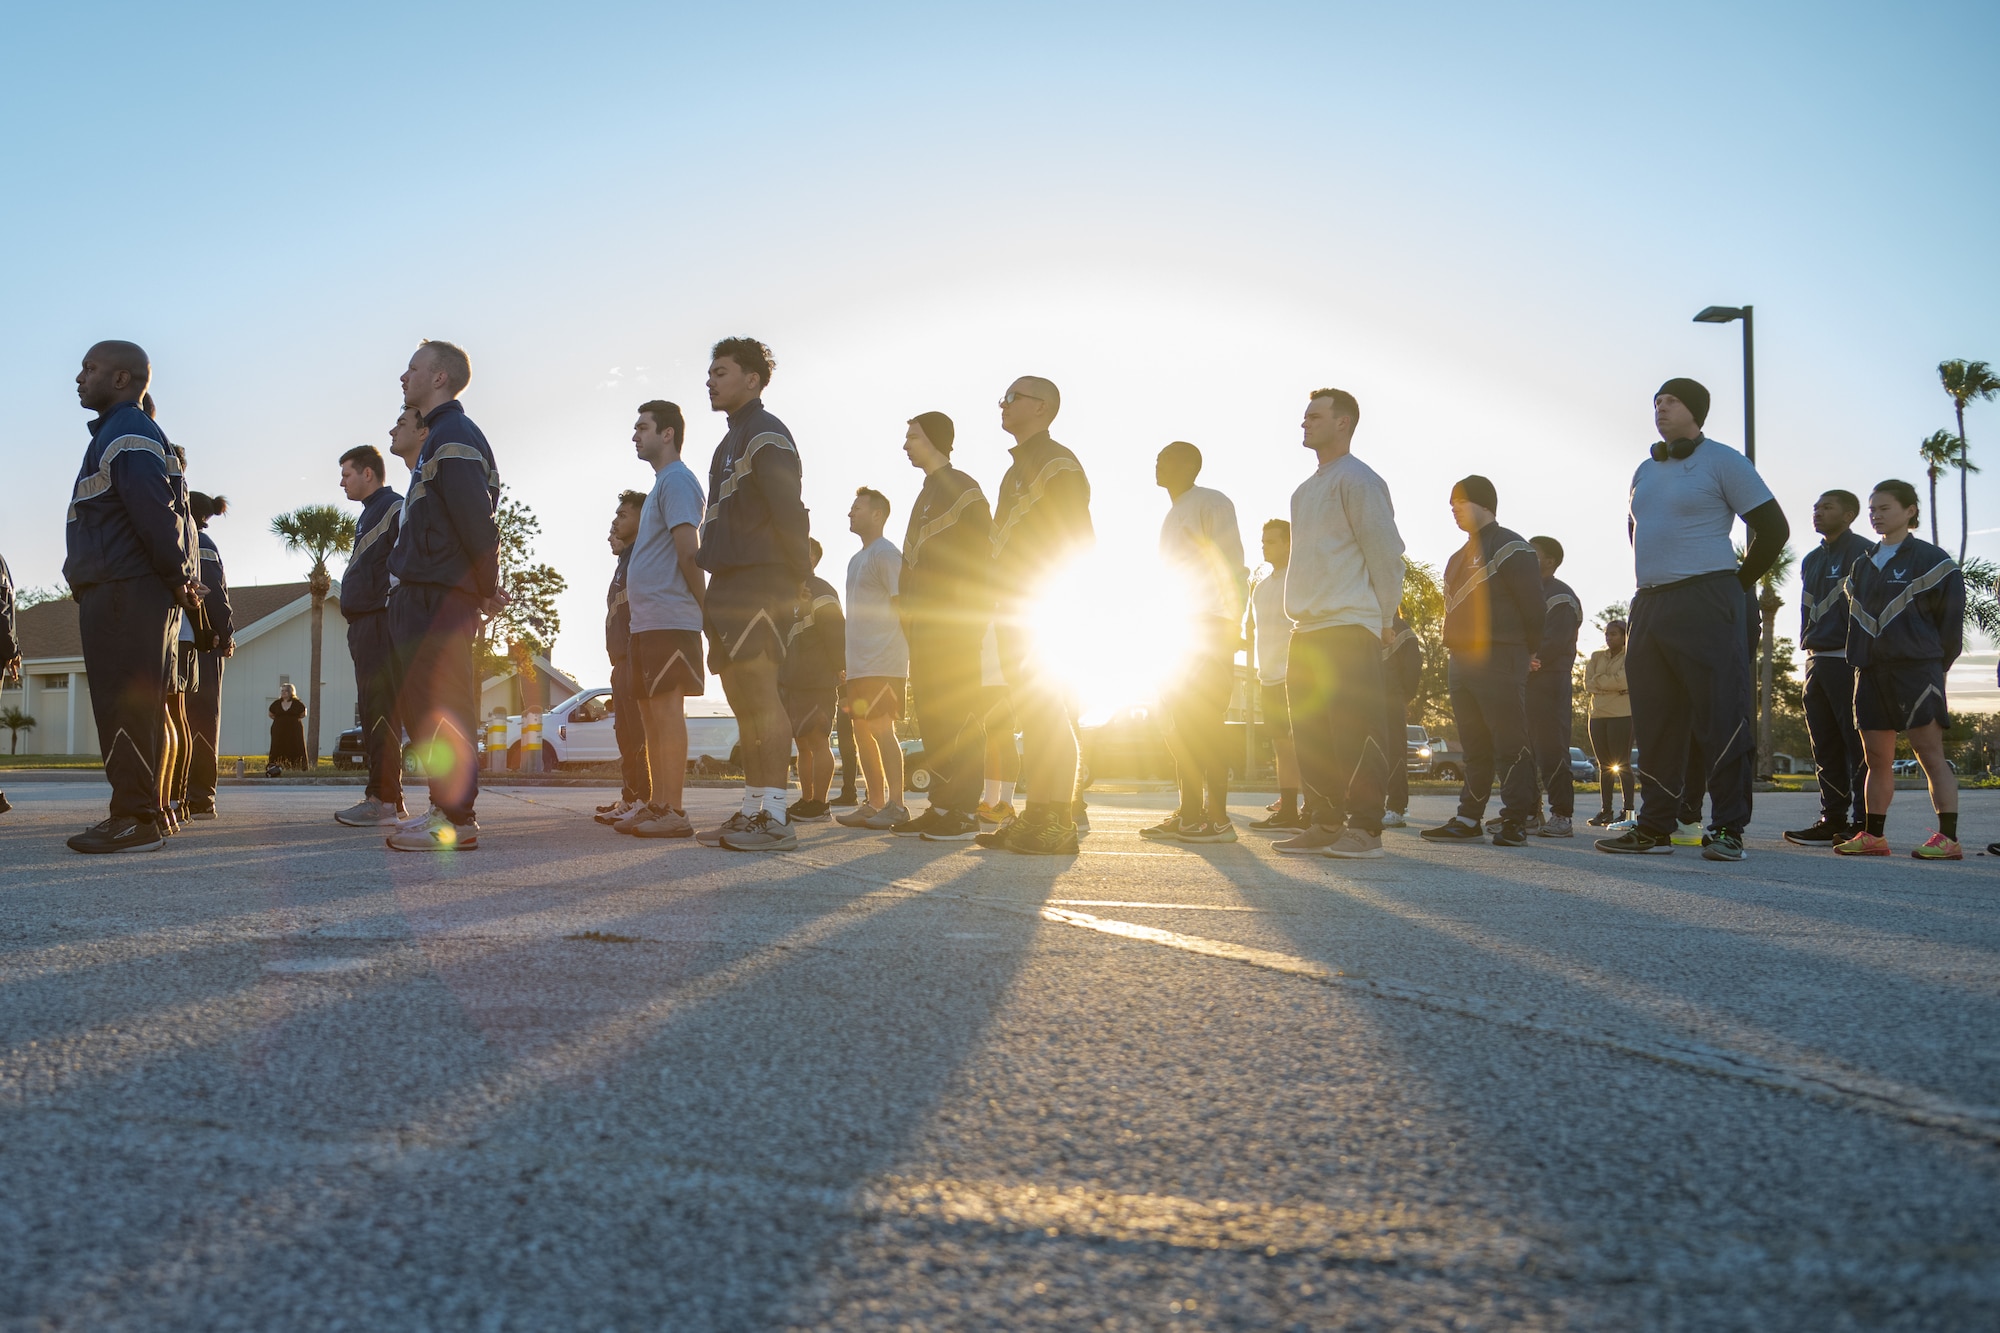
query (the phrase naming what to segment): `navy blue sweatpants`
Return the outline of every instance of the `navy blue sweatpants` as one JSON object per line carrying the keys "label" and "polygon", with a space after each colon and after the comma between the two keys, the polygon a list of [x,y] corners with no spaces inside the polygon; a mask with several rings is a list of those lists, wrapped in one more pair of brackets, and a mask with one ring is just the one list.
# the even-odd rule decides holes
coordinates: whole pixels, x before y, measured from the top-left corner
{"label": "navy blue sweatpants", "polygon": [[156,575],[97,584],[76,594],[82,651],[105,774],[111,786],[110,815],[156,822],[160,819],[160,770],[166,745],[166,701],[178,641],[172,593]]}
{"label": "navy blue sweatpants", "polygon": [[1632,602],[1627,668],[1641,787],[1640,826],[1657,835],[1672,834],[1687,788],[1686,772],[1691,741],[1704,758],[1712,811],[1711,826],[1740,835],[1749,821],[1755,749],[1746,632],[1747,602],[1734,572],[1721,571],[1677,583],[1639,590]]}
{"label": "navy blue sweatpants", "polygon": [[1831,823],[1861,826],[1866,814],[1863,787],[1865,757],[1854,713],[1855,671],[1846,658],[1815,655],[1809,659],[1804,683],[1804,712],[1821,794],[1822,818]]}
{"label": "navy blue sweatpants", "polygon": [[428,775],[430,802],[455,823],[472,822],[477,792],[477,684],[472,653],[479,622],[477,603],[460,589],[402,582],[390,592],[388,616],[400,690],[398,705]]}
{"label": "navy blue sweatpants", "polygon": [[1495,646],[1481,660],[1454,652],[1450,658],[1448,676],[1451,705],[1463,748],[1465,773],[1457,813],[1468,821],[1481,821],[1497,774],[1502,798],[1501,818],[1510,823],[1525,823],[1538,807],[1539,798],[1533,749],[1529,737],[1525,696],[1530,652],[1523,646]]}
{"label": "navy blue sweatpants", "polygon": [[348,621],[347,638],[356,677],[363,751],[369,772],[366,795],[396,807],[402,805],[402,726],[397,704],[396,662],[389,623],[388,611],[358,614]]}

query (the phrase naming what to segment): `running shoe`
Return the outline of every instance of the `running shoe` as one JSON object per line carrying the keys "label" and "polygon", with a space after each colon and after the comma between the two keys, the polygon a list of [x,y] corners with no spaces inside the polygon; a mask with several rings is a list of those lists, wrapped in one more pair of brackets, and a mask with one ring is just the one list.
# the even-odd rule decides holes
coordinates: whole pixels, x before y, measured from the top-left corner
{"label": "running shoe", "polygon": [[742,829],[722,833],[720,845],[726,849],[748,852],[773,852],[794,850],[797,846],[796,834],[789,822],[780,822],[767,811],[761,811]]}
{"label": "running shoe", "polygon": [[1853,831],[1845,825],[1823,818],[1808,828],[1783,832],[1785,841],[1802,846],[1832,846],[1851,837]]}
{"label": "running shoe", "polygon": [[1611,833],[1621,833],[1629,831],[1637,827],[1637,821],[1633,812],[1628,809],[1622,812],[1618,819],[1606,826]]}
{"label": "running shoe", "polygon": [[145,852],[159,849],[164,842],[157,826],[150,821],[127,817],[113,816],[69,838],[66,844],[74,851],[89,854],[111,854],[127,852]]}
{"label": "running shoe", "polygon": [[1699,823],[1680,823],[1670,837],[1671,845],[1699,847],[1705,844],[1706,832]]}
{"label": "running shoe", "polygon": [[1181,824],[1178,839],[1183,843],[1204,844],[1231,843],[1239,840],[1232,821],[1213,821],[1205,820],[1194,824]]}
{"label": "running shoe", "polygon": [[421,823],[399,825],[396,831],[385,839],[386,845],[393,850],[409,852],[444,852],[473,850],[477,848],[479,831],[476,821],[468,821],[462,824],[455,823],[434,806]]}
{"label": "running shoe", "polygon": [[1079,853],[1078,830],[1070,824],[1047,819],[1032,825],[1016,824],[1007,844],[1007,850],[1024,855],[1075,855]]}
{"label": "running shoe", "polygon": [[1569,817],[1552,815],[1536,829],[1536,836],[1548,838],[1570,838],[1574,836],[1573,820]]}
{"label": "running shoe", "polygon": [[1138,832],[1143,839],[1155,841],[1177,841],[1181,839],[1183,824],[1180,816],[1178,811],[1156,825],[1145,827]]}
{"label": "running shoe", "polygon": [[1740,834],[1726,830],[1718,829],[1707,836],[1702,843],[1702,858],[1713,861],[1741,862],[1746,856]]}
{"label": "running shoe", "polygon": [[12,808],[11,804],[7,799],[4,792],[0,792],[0,815],[9,812]]}
{"label": "running shoe", "polygon": [[602,818],[603,816],[610,815],[623,809],[628,809],[631,803],[622,797],[609,803],[595,806],[593,817],[597,822],[606,823],[615,822],[611,819]]}
{"label": "running shoe", "polygon": [[1937,860],[1963,860],[1962,847],[1958,840],[1947,837],[1940,832],[1933,832],[1929,838],[1920,846],[1914,849],[1911,854],[1914,859]]}
{"label": "running shoe", "polygon": [[1481,840],[1485,834],[1479,823],[1454,814],[1445,824],[1422,830],[1420,836],[1427,841],[1438,842],[1464,842]]}
{"label": "running shoe", "polygon": [[[876,831],[888,831],[900,824],[910,820],[910,813],[906,806],[898,802],[873,811],[867,817],[854,826]],[[847,818],[842,818],[839,822],[848,823]]]}
{"label": "running shoe", "polygon": [[1268,834],[1291,833],[1303,832],[1311,826],[1303,812],[1285,813],[1281,811],[1263,819],[1253,821],[1246,826],[1253,832]]}
{"label": "running shoe", "polygon": [[1849,856],[1875,856],[1886,857],[1893,854],[1885,836],[1868,833],[1864,829],[1848,840],[1835,845],[1834,850],[1837,854]]}
{"label": "running shoe", "polygon": [[695,836],[696,842],[704,846],[721,848],[723,836],[748,830],[753,818],[745,814],[739,809],[717,828],[698,831]]}
{"label": "running shoe", "polygon": [[1271,802],[1265,807],[1267,812],[1274,813],[1278,812],[1282,805],[1282,798]]}
{"label": "running shoe", "polygon": [[938,807],[932,804],[922,814],[907,818],[891,826],[889,831],[895,836],[912,837],[921,837],[939,825],[947,814]]}
{"label": "running shoe", "polygon": [[1337,838],[1323,849],[1321,855],[1333,859],[1380,859],[1385,855],[1380,834],[1370,834],[1361,829],[1349,827],[1342,830]]}
{"label": "running shoe", "polygon": [[834,816],[834,822],[846,827],[858,828],[867,826],[867,821],[879,813],[877,808],[863,803],[847,813]]}
{"label": "running shoe", "polygon": [[994,829],[978,833],[973,840],[976,846],[991,850],[1006,850],[1017,828],[1023,824],[1025,817],[1016,817],[1006,821]]}
{"label": "running shoe", "polygon": [[[1504,816],[1498,816],[1484,821],[1484,831],[1489,834],[1498,833],[1505,822]],[[1538,828],[1541,822],[1541,815],[1537,813],[1528,816],[1522,825],[1524,832],[1532,831]]]}
{"label": "running shoe", "polygon": [[1328,849],[1340,842],[1347,831],[1344,826],[1329,827],[1314,825],[1302,831],[1295,837],[1277,842],[1273,846],[1275,851],[1281,854],[1321,856],[1327,854]]}
{"label": "running shoe", "polygon": [[1614,824],[1614,817],[1611,811],[1607,808],[1592,816],[1586,823],[1591,827],[1606,827]]}
{"label": "running shoe", "polygon": [[1595,840],[1594,845],[1597,851],[1615,854],[1672,854],[1674,843],[1669,835],[1658,834],[1636,825],[1615,837]]}
{"label": "running shoe", "polygon": [[981,834],[979,822],[975,816],[953,813],[943,813],[935,825],[921,834],[921,840],[929,842],[965,842],[972,841]]}
{"label": "running shoe", "polygon": [[632,802],[621,817],[609,825],[615,831],[622,834],[634,834],[639,825],[649,820],[658,812],[646,802]]}
{"label": "running shoe", "polygon": [[1016,818],[1017,811],[1011,802],[1002,802],[996,805],[991,805],[983,801],[977,807],[976,816],[982,826],[1000,826]]}
{"label": "running shoe", "polygon": [[634,836],[644,838],[681,838],[694,836],[695,830],[684,812],[667,807],[647,806],[645,817],[629,830]]}
{"label": "running shoe", "polygon": [[[187,819],[199,821],[212,821],[218,818],[217,806],[211,801],[198,803],[191,802],[187,808]],[[4,795],[0,795],[0,813],[4,813],[6,808]]]}
{"label": "running shoe", "polygon": [[1382,820],[1382,828],[1398,828],[1405,827],[1408,823],[1405,813],[1391,810],[1384,813]]}
{"label": "running shoe", "polygon": [[789,808],[787,814],[788,822],[799,823],[809,822],[813,823],[831,822],[832,817],[829,804],[824,801],[801,801]]}
{"label": "running shoe", "polygon": [[1527,835],[1524,826],[1520,824],[1503,822],[1499,830],[1491,835],[1491,845],[1503,847],[1517,847],[1526,845]]}

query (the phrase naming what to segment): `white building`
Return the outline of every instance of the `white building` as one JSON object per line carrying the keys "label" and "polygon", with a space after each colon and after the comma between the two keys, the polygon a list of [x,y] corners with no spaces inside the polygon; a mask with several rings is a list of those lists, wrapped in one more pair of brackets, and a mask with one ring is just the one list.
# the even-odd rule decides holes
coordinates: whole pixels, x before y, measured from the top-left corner
{"label": "white building", "polygon": [[[236,652],[225,664],[218,752],[224,755],[263,755],[269,750],[269,709],[283,684],[292,683],[302,699],[309,699],[311,596],[306,582],[236,586],[229,591],[236,624]],[[64,600],[39,604],[18,613],[18,634],[23,659],[21,687],[0,691],[0,708],[14,705],[37,720],[34,728],[19,734],[20,754],[96,754],[98,741],[82,654],[76,602]],[[324,604],[320,752],[329,755],[340,732],[355,724],[356,691],[336,587]]]}

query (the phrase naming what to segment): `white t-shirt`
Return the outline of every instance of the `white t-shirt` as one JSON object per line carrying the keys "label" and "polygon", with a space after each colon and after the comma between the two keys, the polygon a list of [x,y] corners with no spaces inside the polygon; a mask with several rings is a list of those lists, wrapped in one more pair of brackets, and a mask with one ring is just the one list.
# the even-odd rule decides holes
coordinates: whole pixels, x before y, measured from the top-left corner
{"label": "white t-shirt", "polygon": [[1902,543],[1898,543],[1891,545],[1878,544],[1876,551],[1870,557],[1876,568],[1882,569],[1895,557]]}
{"label": "white t-shirt", "polygon": [[1661,461],[1648,457],[1633,475],[1629,499],[1637,587],[1654,587],[1738,567],[1731,536],[1735,519],[1774,498],[1750,462],[1741,453],[1714,440],[1704,439],[1688,458]]}
{"label": "white t-shirt", "polygon": [[684,524],[698,529],[704,513],[704,498],[700,482],[685,464],[677,458],[658,471],[655,482],[644,503],[627,573],[627,595],[633,632],[668,630],[702,630],[702,612],[681,571],[673,531]]}
{"label": "white t-shirt", "polygon": [[884,536],[865,546],[850,559],[846,577],[846,670],[849,679],[906,676],[908,671],[908,649],[891,600],[898,593],[902,559],[899,548]]}
{"label": "white t-shirt", "polygon": [[1294,625],[1284,612],[1286,570],[1278,569],[1268,572],[1251,587],[1252,642],[1258,680],[1262,684],[1279,684],[1286,680],[1289,650]]}
{"label": "white t-shirt", "polygon": [[1187,579],[1195,599],[1189,607],[1197,615],[1235,622],[1241,617],[1244,555],[1234,503],[1217,490],[1195,485],[1176,498],[1162,524],[1159,542],[1160,556]]}

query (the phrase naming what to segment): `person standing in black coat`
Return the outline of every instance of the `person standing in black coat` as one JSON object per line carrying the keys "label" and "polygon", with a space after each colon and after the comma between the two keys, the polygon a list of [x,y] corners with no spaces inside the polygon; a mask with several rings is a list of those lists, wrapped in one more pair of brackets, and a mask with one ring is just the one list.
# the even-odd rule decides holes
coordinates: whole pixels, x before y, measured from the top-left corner
{"label": "person standing in black coat", "polygon": [[297,696],[295,688],[289,681],[281,685],[279,697],[267,709],[271,722],[267,773],[275,777],[283,768],[304,769],[306,761],[304,730],[307,707]]}

